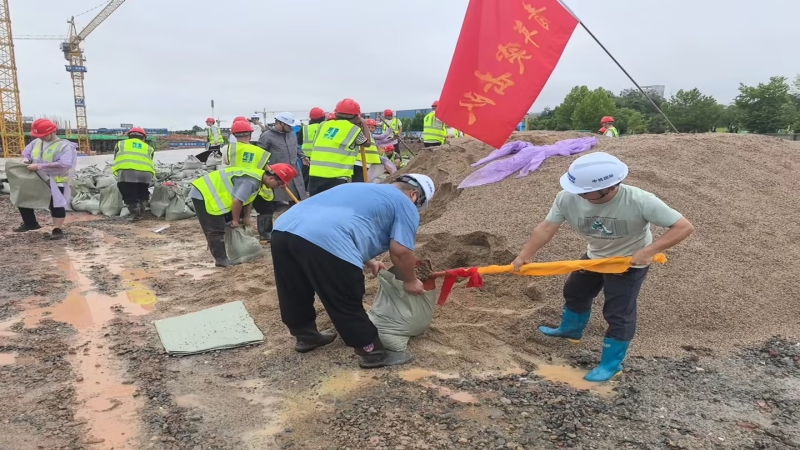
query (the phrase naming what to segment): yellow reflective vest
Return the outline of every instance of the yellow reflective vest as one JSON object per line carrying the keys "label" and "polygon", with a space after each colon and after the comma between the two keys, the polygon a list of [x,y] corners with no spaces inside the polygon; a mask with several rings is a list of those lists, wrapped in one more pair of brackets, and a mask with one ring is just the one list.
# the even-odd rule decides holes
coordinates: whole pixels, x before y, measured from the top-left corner
{"label": "yellow reflective vest", "polygon": [[350,178],[353,174],[353,167],[360,150],[351,148],[362,129],[346,120],[332,120],[323,123],[319,129],[314,143],[310,162],[309,175],[321,178]]}
{"label": "yellow reflective vest", "polygon": [[210,146],[215,146],[224,144],[224,140],[222,136],[221,130],[216,126],[212,126],[207,128],[207,132],[208,142]]}
{"label": "yellow reflective vest", "polygon": [[227,144],[227,157],[229,166],[236,167],[245,168],[264,169],[271,155],[269,152],[253,144],[241,142],[235,142]]}
{"label": "yellow reflective vest", "polygon": [[400,134],[400,128],[402,123],[399,118],[394,117],[391,121],[388,121],[388,123],[392,129],[396,134]]}
{"label": "yellow reflective vest", "polygon": [[609,127],[607,127],[605,135],[606,134],[610,131],[611,133],[611,137],[619,137],[619,133],[617,129],[613,126]]}
{"label": "yellow reflective vest", "polygon": [[322,123],[311,124],[303,125],[302,133],[303,139],[303,143],[301,148],[306,156],[310,158],[313,151],[314,141],[316,137],[318,131]]}
{"label": "yellow reflective vest", "polygon": [[[373,142],[370,146],[365,148],[366,161],[368,165],[381,164],[380,153],[379,149]],[[357,160],[360,161],[360,152]]]}
{"label": "yellow reflective vest", "polygon": [[[34,146],[31,153],[31,157],[34,161],[41,160],[47,163],[51,163],[56,161],[64,149],[69,143],[69,141],[58,139],[48,144],[46,148],[43,151],[44,143],[41,139],[36,139],[34,142]],[[53,179],[58,183],[64,183],[68,181],[69,177],[67,176],[53,176]]]}
{"label": "yellow reflective vest", "polygon": [[423,142],[437,142],[444,145],[447,135],[447,130],[445,125],[440,120],[437,126],[437,120],[435,116],[435,111],[432,111],[424,117],[423,130]]}
{"label": "yellow reflective vest", "polygon": [[115,177],[120,170],[133,170],[155,174],[155,168],[153,158],[154,150],[145,142],[140,139],[132,138],[118,142],[113,164],[112,171]]}
{"label": "yellow reflective vest", "polygon": [[[219,216],[231,211],[235,197],[233,195],[234,188],[233,181],[234,177],[247,176],[256,179],[261,183],[265,171],[260,169],[231,167],[227,167],[210,173],[192,182],[192,185],[202,194],[207,212],[212,215]],[[259,192],[255,192],[243,205],[248,205],[254,201]]]}

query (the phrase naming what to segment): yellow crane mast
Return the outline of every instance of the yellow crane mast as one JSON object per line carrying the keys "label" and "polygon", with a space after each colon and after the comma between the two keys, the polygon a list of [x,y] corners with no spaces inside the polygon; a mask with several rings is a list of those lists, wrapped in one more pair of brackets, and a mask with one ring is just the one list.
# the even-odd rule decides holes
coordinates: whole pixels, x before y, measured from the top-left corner
{"label": "yellow crane mast", "polygon": [[[69,21],[69,35],[65,38],[54,36],[20,36],[16,39],[53,40],[63,40],[60,47],[68,63],[65,68],[70,74],[73,84],[74,104],[75,108],[79,150],[85,153],[90,153],[91,149],[88,131],[88,123],[86,109],[84,87],[84,75],[86,71],[85,60],[83,50],[80,45],[88,36],[93,31],[126,1],[124,0],[112,0],[78,33],[73,16]],[[8,0],[1,0],[7,3]]]}
{"label": "yellow crane mast", "polygon": [[0,0],[0,134],[4,157],[20,156],[25,146],[25,140],[19,94],[16,63],[15,59],[8,0]]}

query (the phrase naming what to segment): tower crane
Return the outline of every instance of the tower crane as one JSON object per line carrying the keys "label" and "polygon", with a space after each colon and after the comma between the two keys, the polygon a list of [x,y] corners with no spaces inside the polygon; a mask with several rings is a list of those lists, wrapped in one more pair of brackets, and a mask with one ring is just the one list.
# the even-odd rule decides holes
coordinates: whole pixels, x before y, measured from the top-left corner
{"label": "tower crane", "polygon": [[[69,35],[65,38],[57,36],[20,36],[15,39],[56,40],[63,40],[60,46],[65,58],[68,62],[66,69],[72,79],[79,149],[86,153],[90,153],[90,148],[84,90],[84,74],[86,70],[84,54],[80,45],[88,36],[94,30],[125,2],[125,0],[112,0],[78,33],[73,16],[68,22],[69,26]],[[7,4],[8,0],[1,0]]]}
{"label": "tower crane", "polygon": [[25,141],[19,95],[17,72],[9,11],[8,0],[0,0],[0,134],[4,157],[20,156],[25,146]]}

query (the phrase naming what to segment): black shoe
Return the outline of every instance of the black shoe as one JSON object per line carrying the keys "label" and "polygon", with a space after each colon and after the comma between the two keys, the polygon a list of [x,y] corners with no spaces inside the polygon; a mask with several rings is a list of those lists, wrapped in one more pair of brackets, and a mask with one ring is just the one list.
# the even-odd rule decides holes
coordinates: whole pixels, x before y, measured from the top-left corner
{"label": "black shoe", "polygon": [[360,356],[359,366],[364,369],[369,369],[406,364],[413,360],[413,356],[407,352],[397,352],[386,350],[378,337],[372,344],[362,349],[355,349],[356,353]]}
{"label": "black shoe", "polygon": [[215,266],[220,267],[228,267],[240,264],[239,263],[235,263],[228,258],[226,252],[224,240],[220,239],[221,240],[213,241],[209,240],[208,242],[211,253],[215,260]]}
{"label": "black shoe", "polygon": [[271,233],[273,229],[273,214],[259,214],[257,217],[257,226],[259,234],[260,241],[271,241]]}
{"label": "black shoe", "polygon": [[34,227],[30,227],[27,225],[23,223],[18,227],[13,229],[13,232],[19,232],[17,233],[31,231],[40,229],[42,227],[38,224]]}
{"label": "black shoe", "polygon": [[51,234],[48,235],[48,239],[51,240],[59,240],[64,239],[65,236],[63,232],[60,228],[54,228],[51,233]]}
{"label": "black shoe", "polygon": [[295,350],[300,353],[304,353],[309,352],[315,349],[332,343],[337,338],[337,333],[332,330],[326,330],[320,333],[318,330],[315,322],[313,322],[306,326],[290,330],[290,332],[296,339]]}

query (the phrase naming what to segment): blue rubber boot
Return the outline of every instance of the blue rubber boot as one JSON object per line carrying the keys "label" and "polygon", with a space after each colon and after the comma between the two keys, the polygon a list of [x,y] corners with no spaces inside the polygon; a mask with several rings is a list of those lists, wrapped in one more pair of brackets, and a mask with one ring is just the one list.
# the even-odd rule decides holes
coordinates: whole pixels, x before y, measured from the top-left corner
{"label": "blue rubber boot", "polygon": [[590,319],[591,311],[579,314],[564,307],[564,310],[561,323],[558,328],[554,328],[543,326],[538,327],[540,331],[547,336],[564,338],[573,343],[579,343],[582,337],[584,331]]}
{"label": "blue rubber boot", "polygon": [[622,362],[625,358],[629,349],[630,341],[622,341],[606,337],[603,342],[603,349],[600,364],[584,377],[585,380],[593,382],[603,382],[609,380],[622,371]]}

